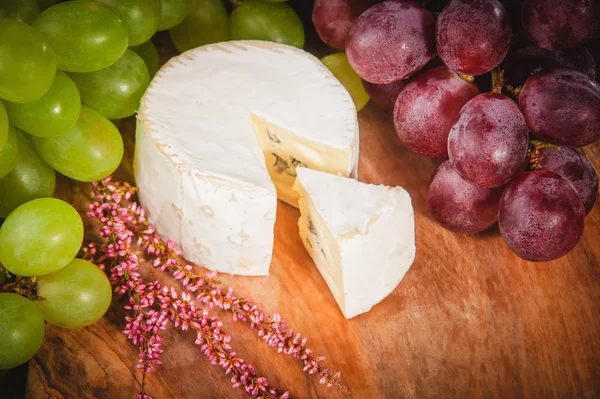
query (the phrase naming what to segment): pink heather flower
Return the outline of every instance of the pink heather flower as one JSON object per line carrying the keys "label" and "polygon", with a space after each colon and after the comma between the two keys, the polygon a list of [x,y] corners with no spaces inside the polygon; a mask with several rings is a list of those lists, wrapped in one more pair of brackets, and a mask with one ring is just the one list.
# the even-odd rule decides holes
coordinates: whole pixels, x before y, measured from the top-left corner
{"label": "pink heather flower", "polygon": [[[129,201],[137,190],[127,183],[112,182],[110,177],[102,181],[92,183],[94,202],[89,207],[87,216],[100,222],[99,236],[106,239],[107,243],[89,243],[83,251],[85,258],[98,264],[103,270],[107,270],[116,293],[129,296],[129,303],[123,307],[129,312],[123,332],[139,351],[139,362],[137,367],[143,370],[142,387],[136,398],[151,399],[144,391],[145,374],[161,363],[159,357],[163,352],[161,345],[164,339],[161,334],[169,323],[183,331],[193,329],[197,334],[195,342],[210,362],[223,368],[226,375],[231,375],[232,388],[240,387],[253,396],[264,398],[288,398],[289,394],[270,387],[266,377],[257,377],[253,366],[237,356],[230,345],[231,336],[222,329],[222,322],[208,313],[215,306],[231,313],[234,321],[250,322],[250,326],[267,344],[276,348],[277,352],[288,354],[304,362],[304,371],[311,375],[318,374],[320,383],[335,387],[349,394],[349,390],[340,381],[341,374],[319,364],[325,357],[314,357],[306,346],[306,339],[292,330],[278,313],[269,315],[250,299],[236,297],[232,288],[228,288],[225,295],[220,288],[216,270],[203,277],[196,276],[191,265],[179,263],[181,254],[172,240],[161,240],[153,225],[147,222],[144,209],[138,203],[121,204],[122,200]],[[164,287],[158,282],[144,282],[138,270],[138,256],[131,251],[134,239],[144,253],[153,258],[151,266],[170,273],[185,289],[179,293],[174,287]],[[203,310],[197,308],[195,300],[205,305]]]}

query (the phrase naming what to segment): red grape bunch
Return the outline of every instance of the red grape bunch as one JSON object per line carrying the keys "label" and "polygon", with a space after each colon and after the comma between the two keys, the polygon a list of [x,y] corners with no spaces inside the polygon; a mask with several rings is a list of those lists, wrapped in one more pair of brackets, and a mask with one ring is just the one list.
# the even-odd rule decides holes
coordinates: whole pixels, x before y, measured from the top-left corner
{"label": "red grape bunch", "polygon": [[500,232],[509,247],[521,258],[532,261],[549,261],[563,256],[575,247],[583,232],[585,215],[592,210],[598,193],[598,178],[591,164],[577,147],[590,145],[600,138],[600,86],[596,80],[600,63],[600,0],[458,0],[386,1],[316,0],[313,12],[313,21],[318,34],[326,44],[345,51],[350,65],[363,81],[363,86],[374,102],[392,114],[397,135],[404,145],[418,154],[443,160],[428,185],[427,200],[431,215],[442,227],[457,233],[476,234],[498,223]]}

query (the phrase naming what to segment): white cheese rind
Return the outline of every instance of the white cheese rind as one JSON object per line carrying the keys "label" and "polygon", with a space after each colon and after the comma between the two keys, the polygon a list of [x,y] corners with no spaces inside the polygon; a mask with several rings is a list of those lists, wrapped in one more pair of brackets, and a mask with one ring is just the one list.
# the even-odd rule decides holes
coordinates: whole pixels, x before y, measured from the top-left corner
{"label": "white cheese rind", "polygon": [[414,213],[409,195],[404,189],[366,184],[350,179],[304,168],[297,168],[298,177],[294,188],[301,194],[300,205],[301,217],[299,221],[300,234],[304,244],[329,287],[345,317],[350,318],[368,311],[392,292],[400,282],[413,263],[416,251],[415,240]]}
{"label": "white cheese rind", "polygon": [[[357,175],[359,142],[356,112],[351,97],[339,82],[319,60],[302,50],[290,46],[260,41],[233,41],[196,48],[173,58],[157,73],[143,98],[138,115],[136,135],[135,174],[141,204],[147,209],[149,218],[162,236],[169,237],[179,245],[187,259],[213,270],[242,275],[267,275],[272,255],[277,193],[269,174],[252,119],[253,115],[290,133],[288,148],[302,148],[301,143],[311,145],[311,154],[325,170],[338,171],[345,175]],[[337,150],[336,161],[328,161],[330,148]],[[282,198],[293,205],[296,198]]]}

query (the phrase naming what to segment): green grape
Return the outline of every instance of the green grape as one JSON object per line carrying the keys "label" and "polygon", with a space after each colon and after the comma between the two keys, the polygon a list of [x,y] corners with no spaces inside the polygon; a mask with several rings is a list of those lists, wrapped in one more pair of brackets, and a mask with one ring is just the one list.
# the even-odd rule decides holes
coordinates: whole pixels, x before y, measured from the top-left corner
{"label": "green grape", "polygon": [[54,138],[48,138],[32,137],[34,145],[41,157],[58,172],[75,180],[89,182],[102,179],[113,173],[118,167],[122,159],[124,150],[123,141],[118,129],[107,119],[95,110],[84,105],[81,110],[81,114],[75,126],[62,136]]}
{"label": "green grape", "polygon": [[151,80],[159,69],[159,55],[157,50],[155,46],[151,40],[150,40],[138,46],[132,47],[130,49],[141,57],[144,61],[148,69],[150,78]]}
{"label": "green grape", "polygon": [[104,272],[95,265],[83,259],[75,259],[63,268],[53,273],[38,278],[37,287],[37,294],[45,299],[37,302],[42,311],[44,320],[52,324],[64,328],[78,328],[88,326],[102,317],[109,308],[112,297],[112,290],[110,282]]}
{"label": "green grape", "polygon": [[98,0],[116,8],[127,23],[129,30],[129,46],[136,46],[149,40],[157,31],[161,16],[161,0]]}
{"label": "green grape", "polygon": [[55,272],[39,277],[37,283],[37,293],[44,299],[37,302],[42,311],[43,317],[48,323],[64,328],[80,328],[90,325],[102,317],[109,308],[112,297],[112,290],[110,282],[104,272],[95,265],[83,259],[74,259],[65,267]]}
{"label": "green grape", "polygon": [[8,117],[4,106],[2,102],[0,100],[0,150],[1,152],[7,142],[8,136],[9,125],[8,121]]}
{"label": "green grape", "polygon": [[13,168],[16,162],[18,150],[18,143],[16,134],[15,129],[11,126],[9,126],[8,139],[5,146],[3,150],[0,150],[0,179],[6,176]]}
{"label": "green grape", "polygon": [[33,22],[33,26],[41,31],[48,39],[52,45],[57,55],[59,69],[70,72],[91,72],[105,68],[116,62],[122,55],[128,47],[128,31],[127,24],[114,8],[98,1],[77,0],[60,3],[42,12]]}
{"label": "green grape", "polygon": [[176,48],[181,52],[204,45],[229,40],[229,17],[226,9],[221,0],[191,0],[190,12],[183,22],[169,31],[172,40]]}
{"label": "green grape", "polygon": [[15,19],[25,23],[29,24],[40,14],[40,9],[36,0],[2,0],[0,7],[0,18],[5,17]]}
{"label": "green grape", "polygon": [[0,293],[0,369],[10,369],[25,363],[33,357],[42,345],[44,336],[45,328],[42,313],[37,305],[23,296],[13,293]]}
{"label": "green grape", "polygon": [[361,79],[352,68],[349,63],[345,53],[335,53],[324,57],[321,61],[334,75],[344,86],[351,96],[355,104],[357,111],[359,111],[369,102],[370,98],[368,94],[365,90]]}
{"label": "green grape", "polygon": [[246,0],[232,12],[230,22],[230,35],[232,39],[237,40],[251,39],[271,41],[290,45],[302,48],[304,45],[304,31],[302,22],[293,9],[286,3],[276,3],[264,2],[257,0]]}
{"label": "green grape", "polygon": [[53,84],[45,95],[35,101],[27,103],[16,103],[6,102],[6,109],[10,120],[15,126],[29,134],[42,137],[55,137],[63,134],[75,124],[79,116],[81,105],[81,101],[78,89],[70,78],[63,71],[57,71]]}
{"label": "green grape", "polygon": [[71,73],[70,76],[79,90],[83,103],[95,109],[108,118],[119,119],[133,115],[138,108],[142,97],[150,81],[148,69],[141,57],[131,50],[127,50],[123,56],[114,64],[107,68],[98,71],[86,73]]}
{"label": "green grape", "polygon": [[74,259],[81,247],[83,239],[83,223],[78,213],[72,206],[65,202],[54,198],[40,198],[28,202],[20,206],[8,215],[0,230],[0,261],[9,272],[21,276],[41,276],[61,269]]}
{"label": "green grape", "polygon": [[37,0],[40,10],[44,10],[56,4],[58,0]]}
{"label": "green grape", "polygon": [[0,18],[0,98],[14,102],[24,103],[36,100],[48,91],[53,81],[56,71],[57,60],[48,40],[38,31],[22,22],[12,19]]}
{"label": "green grape", "polygon": [[55,171],[40,158],[30,141],[29,137],[19,130],[15,128],[15,130],[18,146],[17,159],[10,173],[0,180],[0,217],[5,218],[15,209],[21,205],[33,199],[52,196],[54,192],[56,180]]}
{"label": "green grape", "polygon": [[161,0],[161,17],[159,25],[159,31],[171,29],[181,23],[187,15],[189,11],[189,6],[190,0]]}

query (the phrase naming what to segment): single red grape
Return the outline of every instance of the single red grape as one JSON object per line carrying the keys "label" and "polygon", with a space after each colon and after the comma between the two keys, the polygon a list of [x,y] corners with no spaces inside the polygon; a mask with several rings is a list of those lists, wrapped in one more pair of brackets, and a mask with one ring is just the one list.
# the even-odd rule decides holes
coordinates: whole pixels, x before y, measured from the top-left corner
{"label": "single red grape", "polygon": [[435,55],[435,22],[431,13],[416,3],[409,1],[401,0],[397,1],[388,1],[375,5],[360,15],[351,29],[347,40],[346,51],[350,65],[361,78],[373,83],[386,84],[407,78],[427,64]]}
{"label": "single red grape", "polygon": [[511,37],[511,30],[508,16],[502,4],[496,0],[454,0],[442,11],[437,20],[437,50],[442,61],[453,70],[460,73],[470,75],[480,75],[490,71],[499,65],[506,55],[509,49]]}
{"label": "single red grape", "polygon": [[461,177],[461,176],[447,159],[436,170],[429,184],[427,194],[427,201],[430,213],[441,226],[456,233],[473,234],[481,232],[497,222],[499,201],[502,193],[502,188],[484,188],[477,186]]}
{"label": "single red grape", "polygon": [[448,142],[449,159],[463,177],[478,185],[485,187],[497,187],[506,184],[518,173],[524,169],[527,160],[528,140],[528,130],[524,119],[517,105],[510,99],[500,94],[490,93],[484,93],[475,97],[465,104],[459,113],[457,118],[450,131]]}
{"label": "single red grape", "polygon": [[362,80],[363,86],[373,102],[374,102],[386,111],[393,111],[397,97],[407,84],[407,81],[403,80],[387,84],[378,84],[372,83]]}
{"label": "single red grape", "polygon": [[561,146],[575,147],[588,145],[600,138],[600,85],[582,73],[564,69],[557,69],[531,76],[523,87],[519,99],[519,104],[529,128],[539,139]]}
{"label": "single red grape", "polygon": [[464,80],[447,67],[441,66],[420,74],[411,81],[398,96],[394,110],[394,121],[397,135],[406,146],[415,152],[428,157],[448,157],[448,137],[450,129],[462,107],[472,98],[479,94],[477,86]]}
{"label": "single red grape", "polygon": [[584,155],[573,149],[563,147],[557,150],[545,148],[541,150],[538,160],[543,169],[552,171],[560,175],[571,182],[577,191],[587,214],[592,210],[598,194],[598,177],[593,167]]}
{"label": "single red grape", "polygon": [[526,260],[535,261],[547,261],[559,258],[574,248],[581,236],[584,228],[585,211],[582,202],[573,185],[567,180],[556,173],[548,170],[541,170],[521,174],[511,182],[502,195],[499,208],[499,225],[501,234],[508,245],[517,255]]}
{"label": "single red grape", "polygon": [[573,47],[591,40],[598,33],[600,26],[600,3],[596,0],[524,0],[521,17],[524,30],[534,43],[539,47],[547,49],[560,49]]}
{"label": "single red grape", "polygon": [[382,0],[315,0],[312,15],[312,21],[319,36],[328,46],[344,50],[347,37],[351,27],[358,16],[367,9]]}

